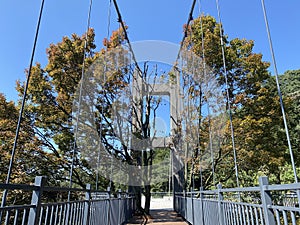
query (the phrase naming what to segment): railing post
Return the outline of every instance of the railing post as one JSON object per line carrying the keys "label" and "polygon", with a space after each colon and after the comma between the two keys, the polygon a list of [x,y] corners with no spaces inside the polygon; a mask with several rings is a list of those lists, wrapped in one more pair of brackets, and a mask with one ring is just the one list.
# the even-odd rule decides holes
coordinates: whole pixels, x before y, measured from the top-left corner
{"label": "railing post", "polygon": [[130,217],[131,212],[131,208],[130,210],[129,207],[132,208],[133,206],[133,205],[129,198],[128,190],[126,190],[125,193],[125,203],[124,207],[126,220]]}
{"label": "railing post", "polygon": [[83,223],[84,225],[88,225],[90,220],[90,216],[91,204],[90,205],[91,197],[91,185],[89,184],[86,185],[85,199],[84,206]]}
{"label": "railing post", "polygon": [[88,225],[89,224],[90,216],[90,208],[91,192],[91,185],[89,184],[87,184],[86,187],[85,199],[84,210],[84,214],[83,223],[84,225]]}
{"label": "railing post", "polygon": [[35,181],[34,185],[38,187],[38,189],[33,191],[32,195],[31,204],[35,206],[34,208],[30,208],[29,216],[27,225],[34,225],[38,224],[38,220],[40,216],[41,204],[41,199],[44,183],[45,185],[46,178],[41,176],[37,176],[35,179]]}
{"label": "railing post", "polygon": [[110,197],[111,191],[110,187],[107,187],[107,192],[109,200],[111,196]]}
{"label": "railing post", "polygon": [[118,225],[120,225],[121,217],[121,202],[122,194],[121,196],[122,192],[122,191],[120,188],[118,191]]}
{"label": "railing post", "polygon": [[265,190],[265,185],[267,185],[269,184],[268,177],[264,176],[263,177],[259,177],[259,181],[261,197],[262,204],[264,217],[265,223],[267,225],[275,225],[275,220],[274,215],[271,209],[268,208],[269,205],[272,205],[272,200],[270,192]]}
{"label": "railing post", "polygon": [[111,190],[110,186],[108,187],[107,188],[108,199],[106,200],[108,200],[107,213],[107,217],[108,221],[111,221],[112,217],[111,219]]}
{"label": "railing post", "polygon": [[223,185],[219,184],[217,185],[218,195],[218,203],[219,219],[219,224],[221,225],[225,224],[224,221],[224,211],[222,205],[223,197],[223,193],[221,192],[222,186]]}
{"label": "railing post", "polygon": [[204,225],[204,211],[203,202],[204,196],[203,191],[203,187],[200,187],[199,197],[200,201],[200,224],[203,224]]}

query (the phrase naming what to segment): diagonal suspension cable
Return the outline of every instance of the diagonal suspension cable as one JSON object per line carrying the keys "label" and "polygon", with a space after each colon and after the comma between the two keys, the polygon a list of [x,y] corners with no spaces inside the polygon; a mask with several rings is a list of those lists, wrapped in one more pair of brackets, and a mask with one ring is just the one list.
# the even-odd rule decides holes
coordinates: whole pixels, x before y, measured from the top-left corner
{"label": "diagonal suspension cable", "polygon": [[[204,78],[207,78],[207,73],[206,62],[204,42],[205,41],[203,27],[203,19],[201,14],[202,10],[201,8],[202,4],[201,5],[201,0],[198,0],[198,7],[199,5],[198,12],[199,10],[198,14],[200,15],[200,21],[201,37],[202,57],[203,74]],[[210,109],[209,98],[207,98],[207,111],[208,115],[209,135],[209,147],[211,156],[212,166],[213,186],[215,186],[215,181],[214,162],[214,158],[212,144],[211,125],[210,113]],[[199,165],[199,170],[200,182],[200,186],[203,187],[202,168],[201,162],[202,160],[201,152],[199,150],[199,158],[200,156]],[[199,147],[200,145],[200,133],[198,128],[198,137]],[[199,125],[200,127],[200,123],[199,121]]]}
{"label": "diagonal suspension cable", "polygon": [[[193,14],[196,3],[197,0],[193,0],[191,8],[189,13],[188,18],[184,32],[184,34],[182,38],[178,52],[172,69],[178,71],[178,65],[177,65],[179,60],[181,56],[181,54],[184,44],[184,42],[187,36],[188,32],[188,28],[190,23],[193,19]],[[180,82],[180,79],[178,75],[176,80],[177,84],[178,86]],[[176,97],[176,104],[178,107],[178,101]],[[177,92],[178,96],[177,97],[181,96],[180,95],[180,92]],[[186,164],[185,166],[185,177],[186,175]],[[181,60],[181,63],[183,63],[183,60]],[[182,65],[181,68],[183,68]],[[174,121],[174,118],[173,119]],[[174,186],[174,183],[173,184]],[[174,187],[173,188],[174,190]]]}
{"label": "diagonal suspension cable", "polygon": [[[137,69],[141,76],[143,74],[138,64],[130,42],[126,28],[121,15],[118,5],[116,0],[113,0],[114,5],[118,16],[118,21],[121,25],[124,32],[124,37],[128,45],[129,50],[131,53],[132,54],[132,58]],[[197,0],[193,0],[193,2],[189,15],[187,23],[187,26],[184,32],[184,36],[183,36],[179,50],[174,67],[177,63],[179,58],[180,58],[181,50],[183,48],[185,37],[186,39],[187,33],[187,29],[190,23],[193,19],[193,12],[195,7],[196,1]]]}
{"label": "diagonal suspension cable", "polygon": [[[33,47],[31,55],[30,63],[27,77],[24,89],[21,107],[19,113],[19,115],[16,129],[13,147],[11,153],[11,157],[10,159],[8,171],[5,184],[9,184],[10,182],[15,155],[16,153],[17,144],[19,137],[20,130],[22,119],[23,121],[23,114],[25,106],[28,88],[31,76],[32,69],[35,52],[39,33],[40,25],[42,17],[44,6],[44,0],[42,0],[40,8],[38,20],[35,35]],[[1,207],[5,206],[6,202],[7,194],[8,190],[4,190],[1,205]]]}
{"label": "diagonal suspension cable", "polygon": [[[200,16],[200,21],[201,35],[202,43],[201,41],[202,51],[202,59],[203,67],[204,77],[206,77],[206,65],[204,49],[204,39],[203,24],[201,13],[201,5],[202,5],[200,0],[198,2],[199,9],[198,7],[198,13]],[[201,164],[202,158],[200,146],[200,130],[199,132],[200,125],[200,121],[201,115],[200,115],[199,116],[199,120],[198,124],[199,128],[197,130],[198,141],[199,149],[198,148],[199,154],[199,167],[200,185],[201,189],[203,186],[203,181],[202,166],[202,162]],[[200,113],[200,110],[202,109],[199,109],[199,115]]]}
{"label": "diagonal suspension cable", "polygon": [[[82,94],[83,84],[85,65],[86,54],[88,38],[88,31],[90,27],[90,22],[92,7],[92,0],[90,0],[88,13],[87,26],[87,31],[85,37],[84,47],[83,52],[83,61],[81,73],[80,86],[77,113],[75,125],[74,138],[73,151],[72,158],[72,162],[70,171],[69,176],[70,178],[69,187],[72,188],[73,181],[72,179],[74,167],[75,159],[75,155],[77,147],[76,143],[78,132],[79,115],[81,110],[80,107],[81,109]],[[69,190],[68,197],[68,201],[70,201],[70,192]]]}
{"label": "diagonal suspension cable", "polygon": [[218,14],[218,18],[220,26],[220,38],[222,54],[223,65],[225,82],[226,88],[226,93],[228,108],[228,112],[230,121],[230,125],[231,135],[232,144],[234,159],[234,164],[236,180],[237,187],[239,187],[239,178],[237,160],[237,155],[235,145],[235,140],[233,123],[232,112],[229,93],[229,88],[227,72],[226,63],[225,52],[225,48],[223,38],[222,28],[222,24],[220,12],[220,8],[219,1],[217,0],[216,1],[217,10]]}
{"label": "diagonal suspension cable", "polygon": [[275,76],[276,80],[277,89],[280,100],[280,105],[282,113],[283,120],[284,122],[284,126],[286,134],[288,145],[291,161],[294,177],[295,183],[298,183],[298,179],[296,170],[295,165],[294,159],[293,152],[290,140],[289,129],[287,123],[286,117],[283,100],[281,91],[280,86],[278,75],[277,65],[271,37],[271,34],[268,21],[264,0],[261,0],[262,7],[263,11],[266,28],[268,37],[269,45],[273,63]]}
{"label": "diagonal suspension cable", "polygon": [[184,43],[185,40],[187,36],[188,30],[189,25],[190,23],[193,19],[193,14],[196,3],[197,0],[193,0],[191,8],[189,13],[188,18],[184,32],[184,34],[181,41],[178,53],[176,58],[175,65],[175,67],[177,63],[179,58],[180,58],[180,56]]}
{"label": "diagonal suspension cable", "polygon": [[118,22],[120,23],[124,33],[124,37],[128,45],[129,51],[130,51],[132,56],[131,56],[134,62],[135,66],[140,74],[138,75],[142,76],[143,73],[139,66],[135,56],[135,54],[132,47],[131,43],[128,36],[127,30],[122,18],[118,5],[116,0],[113,0],[114,5],[118,16]]}

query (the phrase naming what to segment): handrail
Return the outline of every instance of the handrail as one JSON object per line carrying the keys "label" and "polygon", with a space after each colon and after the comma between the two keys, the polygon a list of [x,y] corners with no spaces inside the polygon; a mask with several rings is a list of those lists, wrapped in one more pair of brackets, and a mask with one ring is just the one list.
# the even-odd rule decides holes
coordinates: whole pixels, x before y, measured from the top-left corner
{"label": "handrail", "polygon": [[[70,192],[68,191],[75,192],[86,192],[88,191],[92,193],[109,193],[108,191],[90,190],[89,190],[85,188],[76,188],[62,187],[44,186],[42,187],[43,191],[50,192]],[[15,184],[9,183],[11,184],[0,183],[0,189],[7,190],[14,190],[35,191],[40,189],[40,187],[35,185],[21,184]],[[115,192],[117,193],[124,194],[128,194],[128,192],[121,191],[123,192]]]}
{"label": "handrail", "polygon": [[262,207],[262,204],[258,204],[248,203],[240,202],[226,201],[220,201],[223,203],[236,205],[240,205],[254,207]]}
{"label": "handrail", "polygon": [[[216,194],[222,192],[220,193],[239,192],[258,192],[260,191],[260,187],[258,186],[254,187],[250,187],[230,188],[224,188],[212,190],[206,190],[190,192],[175,192],[175,195],[181,194],[180,195],[186,194],[184,195],[199,194],[199,193],[206,194]],[[296,190],[300,190],[300,183],[294,183],[290,184],[282,184],[266,185],[262,185],[263,189],[267,191],[279,191]]]}
{"label": "handrail", "polygon": [[238,188],[228,188],[215,190],[218,192],[218,191],[221,192],[259,192],[260,190],[260,188],[258,187],[242,187]]}
{"label": "handrail", "polygon": [[300,208],[285,206],[279,206],[275,205],[277,206],[272,205],[268,205],[268,208],[273,209],[284,211],[290,211],[299,212],[300,214]]}
{"label": "handrail", "polygon": [[276,191],[293,190],[300,190],[300,183],[291,183],[293,184],[288,184],[272,185],[264,185],[263,188],[268,191]]}
{"label": "handrail", "polygon": [[12,205],[14,206],[10,206],[0,207],[0,210],[4,210],[8,211],[8,210],[23,209],[27,209],[34,208],[37,206],[33,205]]}
{"label": "handrail", "polygon": [[43,191],[54,192],[70,192],[68,191],[75,192],[83,192],[90,191],[90,190],[82,188],[77,188],[61,187],[56,187],[46,186],[48,187],[43,187]]}
{"label": "handrail", "polygon": [[10,184],[0,183],[0,189],[9,190],[21,190],[30,191],[37,190],[40,188],[37,186],[32,185],[20,184]]}
{"label": "handrail", "polygon": [[[38,224],[38,221],[47,221],[47,224],[62,224],[61,221],[69,221],[73,224],[89,224],[89,220],[97,224],[108,224],[108,221],[118,221],[118,223],[123,223],[132,216],[135,209],[135,197],[128,193],[120,191],[116,192],[114,197],[110,191],[95,191],[90,189],[90,184],[85,188],[45,187],[45,177],[36,177],[34,185],[16,184],[0,184],[0,189],[9,190],[15,190],[32,191],[31,204],[17,205],[8,205],[0,208],[0,213],[6,217],[0,217],[0,224],[6,225],[10,224],[10,221],[14,221],[15,225],[17,220],[24,225],[33,225]],[[63,199],[59,200],[62,202],[56,202],[46,201],[45,198],[49,192],[65,193],[70,191],[76,193],[77,199],[70,201]],[[110,212],[114,210],[114,214]]]}

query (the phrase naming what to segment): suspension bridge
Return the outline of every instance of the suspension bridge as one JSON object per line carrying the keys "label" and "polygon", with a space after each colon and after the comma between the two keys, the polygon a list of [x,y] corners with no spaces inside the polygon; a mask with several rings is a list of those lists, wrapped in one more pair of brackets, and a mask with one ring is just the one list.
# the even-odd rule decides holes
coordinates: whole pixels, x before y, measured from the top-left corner
{"label": "suspension bridge", "polygon": [[[6,182],[0,185],[3,194],[0,210],[0,224],[44,225],[61,224],[77,225],[159,224],[227,225],[232,224],[266,225],[285,224],[300,225],[300,190],[283,102],[264,0],[261,0],[274,68],[280,104],[295,183],[273,185],[269,184],[268,177],[263,176],[259,178],[257,187],[241,187],[239,179],[238,156],[236,151],[232,104],[226,57],[226,51],[222,29],[219,2],[216,2],[220,27],[219,32],[220,51],[224,83],[223,87],[219,86],[212,68],[209,68],[204,51],[203,17],[200,17],[202,55],[193,54],[189,49],[192,32],[193,14],[197,0],[193,1],[188,17],[184,34],[180,46],[174,47],[165,43],[147,42],[137,45],[130,42],[126,27],[116,0],[109,1],[116,11],[121,32],[117,35],[126,43],[111,50],[108,46],[105,52],[87,70],[85,65],[88,39],[86,34],[80,82],[74,96],[73,111],[74,141],[69,178],[70,182],[68,187],[51,187],[46,185],[47,177],[37,176],[33,184],[19,184],[11,183],[15,155],[24,112],[39,29],[44,7],[44,0],[42,0],[33,49],[22,101]],[[216,181],[215,173],[214,148],[220,144],[220,139],[227,123],[229,127],[236,188],[226,188]],[[90,184],[86,184],[86,188],[75,188],[73,183],[76,155],[79,151],[96,169],[97,180],[95,190]],[[170,125],[167,135],[162,136],[156,135],[158,125],[149,123],[162,101],[162,96],[166,96],[170,106],[169,115],[164,115]],[[151,208],[150,198],[159,193],[151,193],[150,186],[156,182],[155,176],[168,183],[168,206],[160,208],[162,199],[156,201],[156,207]],[[205,110],[208,136],[205,150],[201,150],[200,138],[201,114]],[[203,189],[202,174],[204,166],[211,168],[211,190]],[[25,201],[23,205],[7,204],[8,200],[13,198],[14,193],[23,193]],[[107,191],[100,191],[97,186],[100,173],[110,181]],[[152,157],[157,149],[167,152],[168,156],[156,164]],[[138,49],[146,46],[155,55],[139,54]],[[176,53],[171,60],[161,57],[161,51]],[[149,211],[141,209],[141,192],[145,193],[145,201]],[[90,30],[90,18],[92,7],[92,0],[90,0],[86,31]],[[113,183],[119,183],[128,190],[111,190]],[[118,85],[108,90],[107,83],[113,80],[119,81]],[[170,65],[160,67],[166,72],[158,73],[158,61]],[[191,169],[187,164],[189,159],[203,158],[196,164],[196,160],[192,161]],[[192,172],[189,187],[187,183],[189,173],[188,168]],[[199,187],[195,183],[196,172],[199,179]],[[122,74],[123,81],[117,79],[116,74]],[[102,130],[110,131],[108,139]],[[109,111],[110,119],[103,117]],[[205,95],[205,102],[200,98]],[[157,62],[151,64],[150,59]],[[155,205],[155,197],[151,202]]]}

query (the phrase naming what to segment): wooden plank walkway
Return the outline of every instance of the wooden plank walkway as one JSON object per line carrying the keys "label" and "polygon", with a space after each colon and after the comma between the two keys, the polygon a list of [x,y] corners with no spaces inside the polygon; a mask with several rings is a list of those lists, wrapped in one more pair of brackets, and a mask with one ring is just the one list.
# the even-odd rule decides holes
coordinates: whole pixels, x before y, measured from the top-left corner
{"label": "wooden plank walkway", "polygon": [[138,225],[136,224],[144,225],[148,224],[163,225],[187,225],[188,223],[183,220],[182,217],[175,212],[170,210],[158,209],[154,210],[151,210],[150,214],[152,215],[148,218],[147,219],[141,216],[135,216],[126,224],[129,225]]}

